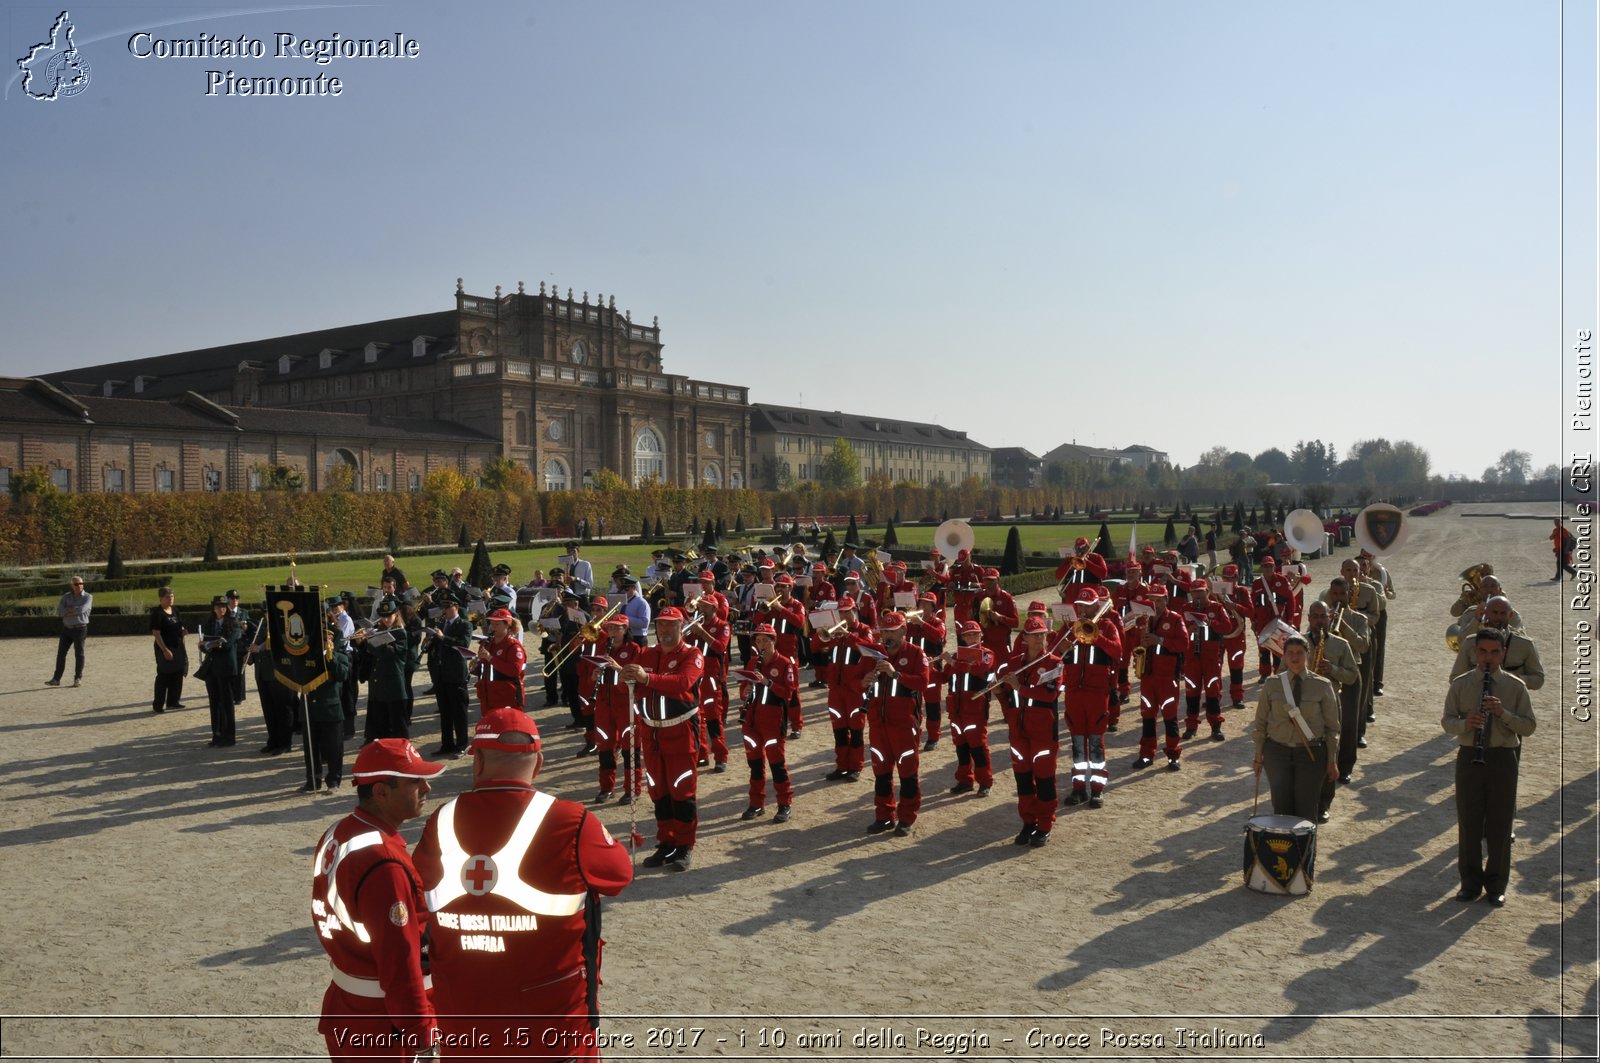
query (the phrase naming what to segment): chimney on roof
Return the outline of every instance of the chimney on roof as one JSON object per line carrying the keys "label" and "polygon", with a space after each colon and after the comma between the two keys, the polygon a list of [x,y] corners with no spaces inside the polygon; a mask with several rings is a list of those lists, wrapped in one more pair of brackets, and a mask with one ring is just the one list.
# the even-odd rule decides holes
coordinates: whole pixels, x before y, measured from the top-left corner
{"label": "chimney on roof", "polygon": [[153,381],[157,378],[151,377],[147,377],[142,374],[134,376],[133,385],[135,394],[142,394],[145,388],[146,379]]}
{"label": "chimney on roof", "polygon": [[366,364],[373,364],[376,360],[379,348],[376,342],[369,342],[364,349],[364,359]]}
{"label": "chimney on roof", "polygon": [[102,385],[102,397],[110,397],[113,395],[116,387],[123,382],[110,379],[106,379]]}
{"label": "chimney on roof", "polygon": [[319,368],[325,370],[331,368],[334,353],[332,349],[324,348],[319,352]]}

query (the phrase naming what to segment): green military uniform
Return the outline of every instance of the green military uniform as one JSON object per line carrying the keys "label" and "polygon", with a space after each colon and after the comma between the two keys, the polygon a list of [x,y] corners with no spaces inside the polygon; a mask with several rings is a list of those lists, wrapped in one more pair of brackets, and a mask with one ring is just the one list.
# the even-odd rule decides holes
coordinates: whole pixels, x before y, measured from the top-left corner
{"label": "green military uniform", "polygon": [[381,629],[393,636],[393,641],[379,646],[363,646],[361,652],[365,655],[368,678],[367,717],[364,734],[365,742],[388,737],[410,737],[406,713],[407,695],[406,672],[411,656],[411,641],[405,628],[401,624]]}
{"label": "green military uniform", "polygon": [[342,777],[344,711],[342,693],[351,669],[350,656],[334,640],[335,648],[327,660],[328,679],[307,694],[310,735],[317,763],[323,773],[324,786],[330,790],[339,787]]}
{"label": "green military uniform", "polygon": [[[1478,731],[1468,726],[1465,720],[1479,709],[1484,693],[1484,674],[1476,669],[1451,681],[1441,722],[1445,732],[1457,736],[1459,745],[1455,769],[1455,796],[1458,819],[1458,862],[1464,900],[1483,890],[1493,899],[1504,897],[1509,879],[1512,823],[1514,817],[1519,764],[1517,753],[1523,737],[1535,732],[1536,723],[1525,683],[1503,670],[1492,673],[1490,690],[1502,703],[1503,715],[1489,719],[1482,764],[1475,764]],[[1483,852],[1487,841],[1487,860]]]}
{"label": "green military uniform", "polygon": [[[1347,640],[1336,635],[1306,635],[1312,646],[1310,658],[1314,660],[1318,646],[1322,646],[1323,659],[1330,673],[1326,678],[1334,685],[1339,704],[1339,736],[1336,750],[1330,754],[1337,765],[1340,781],[1348,781],[1357,758],[1361,678],[1359,661]],[[1328,812],[1334,796],[1335,782],[1324,777],[1319,804],[1319,816]]]}
{"label": "green military uniform", "polygon": [[[1545,684],[1545,673],[1536,647],[1526,636],[1509,631],[1501,670],[1520,678],[1529,691],[1538,690]],[[1477,634],[1473,634],[1461,638],[1460,646],[1451,673],[1451,680],[1476,669],[1476,652]]]}
{"label": "green military uniform", "polygon": [[[1290,715],[1291,702],[1281,678],[1274,676],[1260,686],[1254,732],[1256,755],[1267,773],[1274,813],[1316,821],[1320,811],[1321,794],[1328,764],[1336,759],[1340,734],[1340,705],[1332,682],[1308,671],[1302,674],[1297,706],[1312,732],[1308,740]],[[1279,675],[1293,679],[1287,670]]]}

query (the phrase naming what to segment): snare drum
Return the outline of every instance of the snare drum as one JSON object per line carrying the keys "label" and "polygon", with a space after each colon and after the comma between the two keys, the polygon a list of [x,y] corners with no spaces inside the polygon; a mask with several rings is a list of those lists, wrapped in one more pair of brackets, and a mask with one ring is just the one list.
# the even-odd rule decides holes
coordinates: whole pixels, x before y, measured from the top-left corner
{"label": "snare drum", "polygon": [[1245,887],[1264,893],[1297,895],[1309,893],[1313,885],[1316,844],[1316,825],[1295,816],[1259,815],[1249,819],[1244,829],[1243,874]]}

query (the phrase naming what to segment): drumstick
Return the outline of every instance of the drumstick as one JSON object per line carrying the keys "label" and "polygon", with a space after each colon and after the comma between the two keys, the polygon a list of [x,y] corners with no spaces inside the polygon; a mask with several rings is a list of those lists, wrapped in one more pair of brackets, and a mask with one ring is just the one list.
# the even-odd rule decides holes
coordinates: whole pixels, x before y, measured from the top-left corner
{"label": "drumstick", "polygon": [[1255,772],[1255,794],[1252,809],[1252,817],[1256,816],[1259,806],[1260,782],[1260,772]]}

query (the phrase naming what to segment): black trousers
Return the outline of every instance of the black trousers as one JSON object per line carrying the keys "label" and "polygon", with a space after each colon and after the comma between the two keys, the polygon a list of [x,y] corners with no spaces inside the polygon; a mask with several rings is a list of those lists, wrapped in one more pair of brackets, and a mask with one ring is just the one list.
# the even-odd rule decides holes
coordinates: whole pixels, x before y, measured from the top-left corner
{"label": "black trousers", "polygon": [[[1372,673],[1372,682],[1373,690],[1381,689],[1383,682],[1387,628],[1389,615],[1389,610],[1387,602],[1378,622],[1373,640],[1375,647],[1375,661]],[[1368,694],[1368,711],[1371,711],[1371,694]]]}
{"label": "black trousers", "polygon": [[206,678],[212,739],[216,744],[230,746],[235,743],[235,705],[233,697],[232,675],[227,673],[225,668],[220,668]]}
{"label": "black trousers", "polygon": [[293,717],[298,700],[296,695],[275,680],[264,684],[258,684],[258,696],[266,729],[266,749],[290,749],[293,744]]}
{"label": "black trousers", "polygon": [[1475,749],[1464,746],[1459,749],[1455,769],[1455,798],[1458,820],[1458,860],[1461,884],[1469,888],[1481,886],[1489,895],[1504,894],[1508,883],[1519,764],[1516,748],[1501,747],[1485,749],[1485,764],[1473,764]]}
{"label": "black trousers", "polygon": [[374,699],[369,693],[363,744],[377,739],[394,737],[409,738],[409,724],[406,711],[407,703],[403,697],[391,700]]}
{"label": "black trousers", "polygon": [[184,679],[188,671],[188,659],[184,656],[175,654],[175,660],[168,665],[175,670],[164,673],[160,670],[165,663],[158,651],[155,655],[157,671],[155,677],[152,704],[152,710],[161,710],[178,707],[181,697]]}
{"label": "black trousers", "polygon": [[59,682],[64,674],[66,657],[69,647],[74,651],[75,680],[80,679],[84,669],[84,651],[87,626],[64,628],[60,634],[52,682]]}
{"label": "black trousers", "polygon": [[312,720],[311,725],[313,748],[317,762],[323,774],[323,782],[338,786],[342,778],[344,727],[342,720],[320,721]]}
{"label": "black trousers", "polygon": [[1269,738],[1265,742],[1263,753],[1263,766],[1268,779],[1274,814],[1295,816],[1315,822],[1319,812],[1323,784],[1326,778],[1327,748],[1322,742],[1311,743],[1309,756],[1305,747],[1297,743],[1292,746],[1282,745]]}
{"label": "black trousers", "polygon": [[468,727],[468,691],[464,681],[457,683],[438,681],[433,688],[439,710],[442,747],[449,750],[465,750],[469,744]]}

